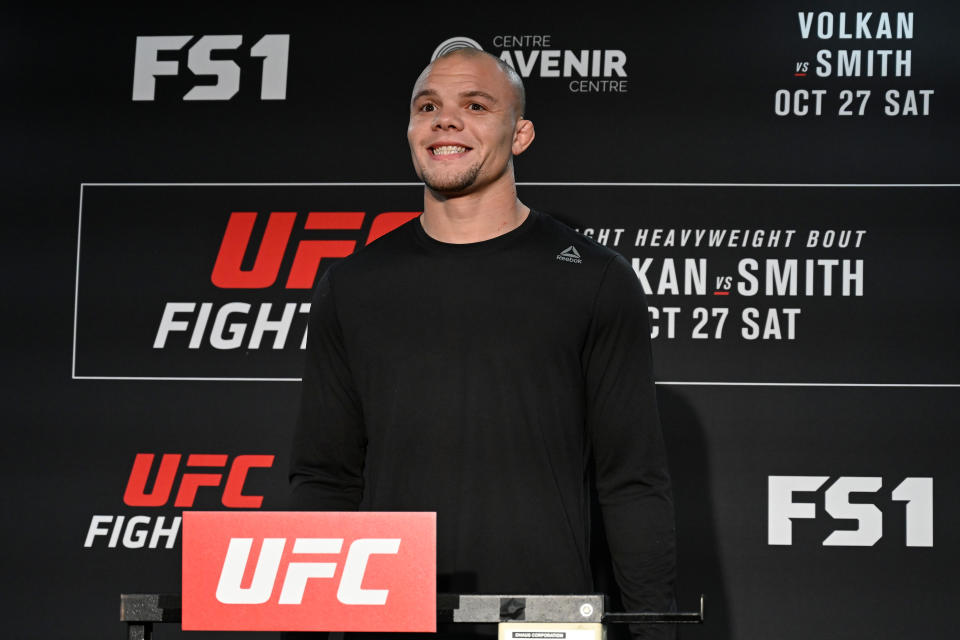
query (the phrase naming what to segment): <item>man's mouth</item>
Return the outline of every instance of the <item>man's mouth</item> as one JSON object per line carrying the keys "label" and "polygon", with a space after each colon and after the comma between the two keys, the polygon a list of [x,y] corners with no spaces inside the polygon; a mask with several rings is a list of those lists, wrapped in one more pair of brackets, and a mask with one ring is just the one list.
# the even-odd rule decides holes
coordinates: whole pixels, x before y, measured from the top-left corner
{"label": "man's mouth", "polygon": [[429,150],[432,155],[437,156],[451,155],[468,152],[471,149],[469,147],[458,145],[438,145],[429,147]]}

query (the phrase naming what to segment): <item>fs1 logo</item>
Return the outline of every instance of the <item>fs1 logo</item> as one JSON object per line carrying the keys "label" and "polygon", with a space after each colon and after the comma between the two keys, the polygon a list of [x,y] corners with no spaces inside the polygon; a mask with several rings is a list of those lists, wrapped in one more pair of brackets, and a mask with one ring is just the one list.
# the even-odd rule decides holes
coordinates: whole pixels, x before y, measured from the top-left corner
{"label": "fs1 logo", "polygon": [[[193,86],[183,97],[184,101],[228,100],[238,93],[240,86],[241,67],[233,60],[223,58],[222,52],[238,50],[244,40],[242,35],[202,35],[188,48],[187,67],[195,76],[216,76],[217,83]],[[180,36],[138,36],[136,43],[132,100],[137,101],[151,101],[155,100],[156,76],[176,76],[180,74],[180,63],[175,59],[160,59],[161,52],[180,52],[194,36],[184,35]],[[259,39],[250,50],[250,57],[263,58],[260,88],[260,100],[285,100],[286,92],[290,34],[268,34]]]}
{"label": "fs1 logo", "polygon": [[[850,501],[851,494],[875,494],[882,488],[882,477],[839,476],[825,491],[823,501],[825,511],[835,519],[856,520],[859,528],[852,530],[835,530],[821,543],[825,546],[874,546],[883,536],[883,512],[874,504]],[[792,519],[813,519],[817,517],[817,503],[795,501],[793,493],[816,493],[829,481],[829,476],[768,476],[768,545],[792,545]],[[933,477],[910,477],[903,480],[891,493],[891,500],[905,502],[906,547],[933,547]]]}
{"label": "fs1 logo", "polygon": [[184,513],[182,622],[184,630],[306,631],[435,631],[436,518],[434,513],[334,512],[188,512]]}
{"label": "fs1 logo", "polygon": [[[201,487],[218,488],[222,505],[234,509],[260,509],[264,496],[244,494],[244,487],[251,469],[273,467],[274,455],[237,455],[228,466],[229,455],[223,454],[191,454],[186,457],[186,470],[181,471],[182,454],[163,454],[154,472],[155,454],[137,453],[123,496],[124,504],[133,507],[167,507],[173,495],[173,506],[179,508],[191,508]],[[170,525],[166,524],[167,516],[141,515],[128,516],[122,515],[94,515],[91,520],[83,547],[92,548],[99,538],[105,539],[107,548],[115,548],[119,545],[131,549],[147,547],[155,550],[162,539],[167,549],[174,548],[180,529],[182,516],[171,517]],[[147,484],[152,475],[152,483],[148,491]],[[173,488],[176,483],[177,489],[174,495]]]}

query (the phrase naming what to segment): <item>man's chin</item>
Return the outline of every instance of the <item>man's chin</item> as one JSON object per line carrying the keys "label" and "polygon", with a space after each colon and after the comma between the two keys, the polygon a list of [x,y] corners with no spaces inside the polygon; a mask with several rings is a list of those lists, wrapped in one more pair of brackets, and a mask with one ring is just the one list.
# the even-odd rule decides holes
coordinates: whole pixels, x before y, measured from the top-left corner
{"label": "man's chin", "polygon": [[446,197],[454,197],[464,195],[470,192],[472,187],[475,185],[479,172],[479,168],[476,168],[462,174],[454,176],[431,176],[426,174],[422,176],[423,181],[426,187],[437,194]]}
{"label": "man's chin", "polygon": [[451,185],[445,184],[436,184],[429,182],[424,182],[425,186],[429,189],[439,198],[445,199],[458,197],[466,195],[472,191],[472,184],[455,184]]}

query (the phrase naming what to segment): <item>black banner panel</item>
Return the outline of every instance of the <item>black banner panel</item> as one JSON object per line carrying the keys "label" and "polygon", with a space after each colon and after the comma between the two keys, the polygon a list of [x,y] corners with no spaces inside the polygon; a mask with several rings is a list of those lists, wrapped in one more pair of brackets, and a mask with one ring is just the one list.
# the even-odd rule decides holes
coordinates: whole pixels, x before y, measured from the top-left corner
{"label": "black banner panel", "polygon": [[[953,257],[949,230],[957,188],[883,185],[633,184],[521,185],[525,197],[630,260],[648,298],[660,379],[672,382],[870,383],[957,384],[958,345],[950,340],[959,308],[956,298],[938,298],[949,282]],[[307,185],[177,184],[83,185],[79,227],[74,376],[79,378],[295,380],[300,375],[312,287],[326,266],[419,214],[420,185],[342,183]],[[112,312],[129,319],[122,326],[102,321]],[[900,232],[906,218],[914,225],[910,235]],[[907,332],[901,317],[916,317]],[[134,228],[144,241],[127,241]]]}
{"label": "black banner panel", "polygon": [[[535,141],[514,163],[519,199],[624,256],[636,274],[648,306],[658,400],[674,486],[678,534],[678,605],[690,611],[706,596],[706,622],[681,629],[681,638],[951,638],[951,606],[960,596],[956,459],[960,349],[958,336],[960,84],[956,4],[911,0],[907,3],[591,5],[566,10],[555,4],[397,8],[371,3],[344,9],[271,6],[2,11],[3,232],[7,341],[3,383],[8,443],[2,453],[7,618],[4,637],[121,637],[119,594],[180,592],[182,519],[185,510],[283,510],[289,507],[288,465],[301,388],[312,290],[327,268],[416,217],[425,206],[406,139],[413,83],[432,57],[457,45],[482,48],[515,69],[524,82]],[[155,638],[182,637],[178,624],[159,624]],[[599,565],[597,590],[611,586]]]}

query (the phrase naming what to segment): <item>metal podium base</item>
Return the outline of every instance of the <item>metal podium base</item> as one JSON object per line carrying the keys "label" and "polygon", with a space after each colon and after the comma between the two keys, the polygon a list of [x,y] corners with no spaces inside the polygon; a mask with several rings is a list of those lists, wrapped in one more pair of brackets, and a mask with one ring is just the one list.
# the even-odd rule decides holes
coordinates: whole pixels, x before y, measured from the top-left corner
{"label": "metal podium base", "polygon": [[[499,640],[603,640],[605,624],[665,624],[702,623],[704,619],[704,599],[701,595],[699,612],[606,612],[605,607],[606,598],[601,594],[577,595],[503,595],[437,594],[437,620],[441,623],[499,623]],[[181,594],[121,594],[121,621],[127,623],[127,640],[151,640],[154,623],[179,623],[181,619]]]}

